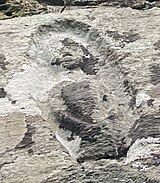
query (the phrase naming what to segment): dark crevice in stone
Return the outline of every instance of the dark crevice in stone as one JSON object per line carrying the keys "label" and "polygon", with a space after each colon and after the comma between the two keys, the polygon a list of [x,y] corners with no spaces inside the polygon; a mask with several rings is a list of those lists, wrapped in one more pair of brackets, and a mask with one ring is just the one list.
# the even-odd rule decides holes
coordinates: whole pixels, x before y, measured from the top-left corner
{"label": "dark crevice in stone", "polygon": [[13,104],[16,104],[17,100],[13,100],[12,99],[11,104],[15,105]]}
{"label": "dark crevice in stone", "polygon": [[157,42],[153,44],[155,48],[155,50],[160,50],[160,40],[157,41]]}
{"label": "dark crevice in stone", "polygon": [[2,167],[8,164],[15,163],[12,161],[10,162],[4,162],[0,164],[0,169],[2,169]]}
{"label": "dark crevice in stone", "polygon": [[32,136],[35,132],[35,127],[34,127],[29,124],[27,124],[26,129],[27,127],[27,131],[24,136],[20,143],[15,147],[18,149],[31,147],[34,142],[32,139]]}
{"label": "dark crevice in stone", "polygon": [[117,117],[115,113],[111,113],[109,114],[107,119],[112,120],[110,121],[115,122],[117,118]]}
{"label": "dark crevice in stone", "polygon": [[160,83],[160,64],[154,64],[156,65],[151,65],[150,69],[151,73],[152,73],[150,77],[151,77],[151,83],[155,85],[156,85]]}
{"label": "dark crevice in stone", "polygon": [[7,94],[5,90],[3,89],[5,88],[0,88],[0,98],[5,98]]}
{"label": "dark crevice in stone", "polygon": [[153,106],[154,99],[149,99],[148,101],[147,99],[147,105],[150,106],[148,107]]}
{"label": "dark crevice in stone", "polygon": [[106,95],[104,95],[102,100],[105,102],[107,102],[108,98],[108,96]]}
{"label": "dark crevice in stone", "polygon": [[116,159],[120,159],[127,156],[127,153],[130,147],[130,145],[127,145],[125,141],[125,137],[121,138],[117,143],[117,148],[118,154],[116,158]]}
{"label": "dark crevice in stone", "polygon": [[12,16],[12,12],[8,11],[4,14],[7,16]]}

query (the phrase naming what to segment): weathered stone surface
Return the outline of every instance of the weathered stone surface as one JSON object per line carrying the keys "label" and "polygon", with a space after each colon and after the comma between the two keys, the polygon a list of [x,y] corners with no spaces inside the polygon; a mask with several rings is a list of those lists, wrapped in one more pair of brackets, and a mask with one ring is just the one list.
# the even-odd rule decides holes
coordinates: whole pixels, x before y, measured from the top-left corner
{"label": "weathered stone surface", "polygon": [[2,70],[6,70],[8,68],[6,66],[9,64],[6,60],[5,55],[2,53],[0,53],[0,69]]}
{"label": "weathered stone surface", "polygon": [[78,5],[95,5],[99,4],[104,3],[104,5],[108,5],[112,6],[110,5],[114,6],[112,5],[128,6],[138,8],[143,8],[145,3],[145,0],[124,0],[126,1],[122,0],[99,0],[101,1],[93,0],[74,0],[73,3],[73,4]]}
{"label": "weathered stone surface", "polygon": [[[16,0],[0,0],[0,19],[7,19],[15,17],[31,15],[45,13],[49,13],[62,12],[66,9],[74,9],[74,6],[79,6],[79,10],[80,9],[86,6],[89,7],[106,6],[127,7],[134,8],[132,9],[144,10],[149,9],[155,7],[160,7],[160,1],[158,0],[20,0],[22,1]],[[70,8],[66,8],[67,7],[62,8],[63,5],[70,6]]]}
{"label": "weathered stone surface", "polygon": [[133,141],[137,141],[135,140],[145,138],[151,137],[154,137],[155,138],[160,136],[159,131],[160,133],[160,124],[159,126],[160,114],[158,113],[155,114],[143,116],[139,116],[141,117],[137,120],[136,121],[131,129],[130,134],[132,137]]}
{"label": "weathered stone surface", "polygon": [[84,46],[80,44],[75,42],[72,40],[68,38],[64,38],[66,39],[62,40],[62,43],[64,47],[61,50],[61,54],[62,56],[55,59],[51,62],[51,65],[59,65],[71,70],[79,68],[87,74],[95,74],[96,72],[95,68],[94,67],[97,62],[98,62],[98,58],[95,58]]}
{"label": "weathered stone surface", "polygon": [[88,81],[80,81],[63,87],[62,92],[62,97],[65,102],[65,104],[67,107],[67,112],[72,113],[70,114],[74,116],[73,117],[77,118],[85,122],[89,123],[93,123],[92,114],[96,106],[96,104],[92,90]]}
{"label": "weathered stone surface", "polygon": [[0,0],[0,4],[2,4],[6,2],[8,0]]}
{"label": "weathered stone surface", "polygon": [[1,128],[0,126],[1,134],[1,139],[0,137],[1,143],[0,141],[1,146],[0,153],[1,153],[8,149],[8,150],[14,148],[17,144],[17,143],[21,141],[21,139],[26,131],[25,123],[25,119],[23,114],[19,113],[12,113],[8,116],[6,117],[2,117],[0,118],[0,122]]}
{"label": "weathered stone surface", "polygon": [[5,88],[0,88],[0,98],[5,98],[7,94],[4,89]]}
{"label": "weathered stone surface", "polygon": [[44,183],[51,183],[53,182],[58,183],[60,182],[65,183],[67,182],[72,183],[72,182],[79,183],[77,182],[85,183],[89,183],[94,182],[92,183],[103,182],[116,183],[123,182],[127,182],[131,183],[134,182],[139,183],[143,182],[150,183],[157,183],[159,182],[152,179],[147,179],[144,175],[139,172],[134,170],[135,171],[132,170],[128,167],[123,167],[123,168],[114,164],[113,164],[106,166],[104,166],[100,165],[105,163],[105,161],[102,161],[101,164],[97,165],[97,163],[95,168],[93,165],[94,165],[96,164],[91,165],[87,166],[89,165],[84,166],[83,169],[82,169],[78,171],[73,166],[69,167],[67,176],[66,173],[64,176],[56,178],[52,176],[53,177],[50,177],[44,181],[41,182]]}
{"label": "weathered stone surface", "polygon": [[159,117],[160,96],[159,73],[159,60],[160,20],[159,9],[155,8],[145,11],[140,11],[129,8],[98,7],[100,8],[83,10],[79,9],[67,11],[62,14],[50,14],[33,16],[0,21],[0,37],[1,43],[0,66],[1,71],[0,82],[0,182],[9,183],[15,183],[22,182],[27,183],[72,182],[95,182],[116,182],[159,183],[159,165],[160,138]]}

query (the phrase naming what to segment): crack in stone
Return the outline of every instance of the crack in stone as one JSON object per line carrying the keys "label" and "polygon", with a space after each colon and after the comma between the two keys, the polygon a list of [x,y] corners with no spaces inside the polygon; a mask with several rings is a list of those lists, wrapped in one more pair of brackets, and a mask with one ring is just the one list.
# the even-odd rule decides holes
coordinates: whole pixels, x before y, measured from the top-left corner
{"label": "crack in stone", "polygon": [[31,146],[34,142],[32,139],[32,135],[34,134],[36,130],[35,127],[32,126],[26,122],[26,125],[27,131],[24,135],[24,136],[21,141],[17,144],[15,148],[19,149],[24,148],[31,147]]}

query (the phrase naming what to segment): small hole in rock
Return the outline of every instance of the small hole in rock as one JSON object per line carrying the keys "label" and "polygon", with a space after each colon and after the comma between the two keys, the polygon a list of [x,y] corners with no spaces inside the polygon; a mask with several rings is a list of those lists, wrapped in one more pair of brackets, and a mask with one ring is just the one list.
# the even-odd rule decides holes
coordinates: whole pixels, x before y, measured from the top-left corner
{"label": "small hole in rock", "polygon": [[11,104],[16,104],[17,100],[13,100],[12,99]]}
{"label": "small hole in rock", "polygon": [[5,14],[8,16],[12,16],[12,12],[6,12]]}
{"label": "small hole in rock", "polygon": [[5,88],[0,88],[0,98],[5,98],[7,94],[5,90],[3,89]]}
{"label": "small hole in rock", "polygon": [[108,96],[106,95],[103,96],[103,101],[105,101],[105,103],[108,99],[107,100]]}

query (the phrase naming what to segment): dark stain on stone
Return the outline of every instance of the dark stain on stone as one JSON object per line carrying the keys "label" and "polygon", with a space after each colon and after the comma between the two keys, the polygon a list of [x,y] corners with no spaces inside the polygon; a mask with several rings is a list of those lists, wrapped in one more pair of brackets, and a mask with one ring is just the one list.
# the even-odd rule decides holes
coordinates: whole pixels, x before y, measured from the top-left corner
{"label": "dark stain on stone", "polygon": [[157,42],[153,44],[155,48],[155,50],[160,50],[160,40],[158,41]]}
{"label": "dark stain on stone", "polygon": [[15,147],[18,149],[31,147],[34,142],[32,139],[32,136],[35,132],[35,127],[34,127],[29,124],[27,124],[26,129],[27,127],[27,131],[24,136],[20,143]]}
{"label": "dark stain on stone", "polygon": [[0,98],[5,98],[7,94],[5,90],[3,89],[5,88],[0,88]]}
{"label": "dark stain on stone", "polygon": [[60,59],[58,58],[56,58],[54,62],[52,59],[51,65],[54,66],[55,65],[60,66]]}
{"label": "dark stain on stone", "polygon": [[151,65],[150,68],[151,73],[152,73],[150,77],[151,77],[151,83],[155,85],[159,84],[160,82],[160,64],[153,64],[155,65]]}
{"label": "dark stain on stone", "polygon": [[138,139],[146,138],[151,137],[157,138],[160,137],[160,113],[155,113],[157,114],[147,115],[143,115],[137,120],[136,120],[129,133],[129,135],[132,139],[132,142],[134,142]]}
{"label": "dark stain on stone", "polygon": [[120,139],[117,143],[117,144],[118,157],[117,158],[119,159],[123,157],[126,157],[127,155],[128,149],[129,151],[130,145],[128,144],[126,144],[125,139],[125,137],[121,138]]}

